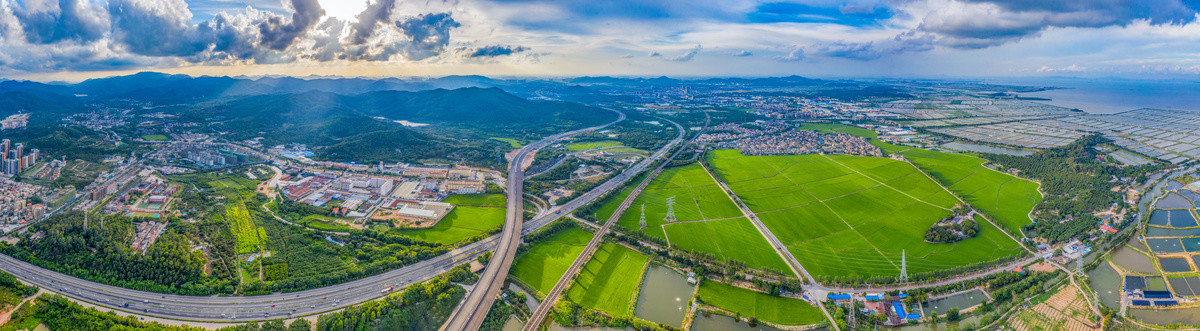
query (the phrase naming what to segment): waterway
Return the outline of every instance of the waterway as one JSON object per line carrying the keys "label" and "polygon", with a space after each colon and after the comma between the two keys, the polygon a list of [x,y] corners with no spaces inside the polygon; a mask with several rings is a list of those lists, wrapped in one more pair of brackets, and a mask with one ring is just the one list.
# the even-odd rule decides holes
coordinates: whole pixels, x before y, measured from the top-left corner
{"label": "waterway", "polygon": [[889,330],[906,331],[932,331],[955,330],[959,329],[960,326],[969,323],[975,326],[980,321],[980,317],[976,316],[971,316],[956,322],[941,322],[936,324],[926,323],[915,325],[907,325],[891,329]]}
{"label": "waterway", "polygon": [[550,331],[634,331],[634,329],[632,328],[621,329],[608,327],[588,327],[570,328],[564,327],[554,323],[551,323],[548,329]]}
{"label": "waterway", "polygon": [[1020,156],[1028,156],[1034,154],[1035,151],[1021,149],[993,146],[980,144],[956,142],[951,142],[940,145],[944,148],[964,152],[987,153]]}
{"label": "waterway", "polygon": [[947,297],[929,301],[924,303],[925,311],[935,311],[942,314],[953,308],[957,308],[963,310],[978,305],[983,301],[988,299],[980,289],[960,293]]}
{"label": "waterway", "polygon": [[1119,309],[1122,284],[1122,280],[1120,274],[1107,263],[1099,263],[1097,267],[1088,273],[1091,287],[1098,292],[1100,301],[1107,307],[1114,310]]}
{"label": "waterway", "polygon": [[718,314],[712,314],[706,317],[704,313],[698,312],[694,319],[690,331],[778,331],[778,329],[761,324],[755,327],[750,327],[748,323],[736,321],[731,317]]}
{"label": "waterway", "polygon": [[509,283],[508,289],[518,293],[522,293],[526,298],[525,302],[530,311],[535,311],[539,303],[538,302],[535,297],[528,293],[523,289],[519,286],[514,283]]}
{"label": "waterway", "polygon": [[649,321],[681,327],[688,309],[688,304],[693,294],[695,287],[687,282],[686,277],[670,268],[656,264],[652,264],[644,277],[635,310],[635,316]]}

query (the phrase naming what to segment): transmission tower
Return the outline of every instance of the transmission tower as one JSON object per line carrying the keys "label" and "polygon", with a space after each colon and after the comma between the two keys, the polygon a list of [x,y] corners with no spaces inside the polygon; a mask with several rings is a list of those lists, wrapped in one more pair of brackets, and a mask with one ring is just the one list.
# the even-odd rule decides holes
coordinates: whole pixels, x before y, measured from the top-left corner
{"label": "transmission tower", "polygon": [[640,229],[645,229],[647,225],[646,226],[645,209],[645,205],[644,202],[641,206],[641,214],[639,222],[640,226]]}
{"label": "transmission tower", "polygon": [[1082,266],[1083,262],[1083,256],[1080,256],[1080,257],[1076,259],[1076,273],[1081,273]]}
{"label": "transmission tower", "polygon": [[852,297],[850,302],[848,306],[849,308],[847,312],[847,324],[849,328],[853,329],[856,325],[856,316],[858,312],[858,309],[855,301]]}
{"label": "transmission tower", "polygon": [[899,281],[902,283],[905,283],[909,281],[906,270],[906,263],[905,250],[902,250],[902,257],[901,264],[900,277]]}
{"label": "transmission tower", "polygon": [[672,222],[677,219],[674,211],[673,206],[675,202],[675,195],[666,199],[667,210],[666,215],[663,220],[667,222]]}

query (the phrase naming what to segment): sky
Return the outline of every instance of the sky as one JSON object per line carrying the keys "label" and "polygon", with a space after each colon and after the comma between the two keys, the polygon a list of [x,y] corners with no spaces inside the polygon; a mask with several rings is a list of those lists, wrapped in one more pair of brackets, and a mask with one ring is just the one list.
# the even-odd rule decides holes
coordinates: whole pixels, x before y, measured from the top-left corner
{"label": "sky", "polygon": [[457,74],[501,76],[576,76],[587,75],[700,77],[719,76],[912,77],[923,78],[1076,76],[1193,79],[1200,74],[1200,0],[1083,0],[1061,1],[1017,0],[686,1],[478,0],[0,0],[0,78],[70,81],[142,71],[156,71],[197,75],[439,76]]}

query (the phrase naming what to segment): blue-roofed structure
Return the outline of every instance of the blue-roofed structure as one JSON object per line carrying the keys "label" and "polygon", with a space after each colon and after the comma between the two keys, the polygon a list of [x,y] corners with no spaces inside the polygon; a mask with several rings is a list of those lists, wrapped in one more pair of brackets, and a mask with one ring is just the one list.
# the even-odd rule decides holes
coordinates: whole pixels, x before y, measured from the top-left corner
{"label": "blue-roofed structure", "polygon": [[866,295],[865,298],[867,300],[883,300],[883,297],[879,295]]}
{"label": "blue-roofed structure", "polygon": [[899,298],[906,298],[908,295],[905,293],[901,293],[896,296]]}
{"label": "blue-roofed structure", "polygon": [[1146,291],[1142,291],[1141,296],[1147,299],[1171,299],[1171,291],[1167,290],[1148,290]]}
{"label": "blue-roofed structure", "polygon": [[849,294],[828,294],[827,297],[830,300],[847,300],[851,299],[851,295]]}
{"label": "blue-roofed structure", "polygon": [[1174,300],[1161,300],[1157,301],[1154,301],[1153,304],[1155,306],[1173,306],[1178,304],[1178,302]]}
{"label": "blue-roofed structure", "polygon": [[1151,304],[1149,300],[1131,300],[1131,305],[1138,306],[1150,306]]}
{"label": "blue-roofed structure", "polygon": [[912,313],[908,314],[907,314],[905,318],[909,320],[918,320],[922,317],[918,314]]}
{"label": "blue-roofed structure", "polygon": [[905,309],[902,303],[898,302],[893,302],[892,305],[893,309],[897,316],[907,316]]}

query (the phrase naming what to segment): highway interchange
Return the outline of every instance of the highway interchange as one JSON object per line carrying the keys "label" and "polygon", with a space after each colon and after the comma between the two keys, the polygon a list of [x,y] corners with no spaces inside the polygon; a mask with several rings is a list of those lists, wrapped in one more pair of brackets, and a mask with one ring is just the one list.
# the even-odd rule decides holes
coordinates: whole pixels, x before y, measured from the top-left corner
{"label": "highway interchange", "polygon": [[[662,163],[633,190],[622,202],[609,218],[593,236],[584,249],[547,295],[545,300],[537,306],[537,308],[525,324],[522,330],[531,331],[539,329],[543,321],[561,294],[598,248],[601,240],[622,215],[625,209],[627,209],[651,181],[660,174],[664,167],[683,150],[679,149],[667,161]],[[664,154],[681,141],[686,133],[678,123],[670,121],[677,129],[678,135],[672,142],[656,153],[654,158],[646,159],[651,160]],[[627,175],[639,172],[640,168],[637,172],[628,171],[623,174]]]}
{"label": "highway interchange", "polygon": [[[377,275],[326,287],[295,292],[250,296],[194,296],[165,294],[129,289],[88,281],[39,267],[12,257],[0,254],[0,270],[11,273],[21,280],[78,301],[137,315],[184,321],[211,322],[245,322],[304,316],[339,310],[349,306],[377,299],[387,294],[384,289],[399,289],[434,277],[454,267],[474,260],[484,252],[494,250],[499,242],[515,249],[520,240],[502,241],[504,237],[514,238],[513,234],[525,235],[531,233],[618,188],[635,175],[663,156],[667,150],[680,142],[683,134],[680,130],[680,136],[654,154],[581,196],[557,207],[558,213],[547,213],[521,223],[522,211],[520,185],[523,175],[518,165],[515,173],[510,168],[509,191],[510,211],[503,233],[466,245],[440,256]],[[460,309],[478,317],[465,319],[482,321],[503,281],[512,262],[512,255],[496,253],[489,266],[494,272],[485,272],[479,283],[472,288]],[[619,112],[619,120],[605,125],[555,135],[526,146],[513,159],[513,165],[517,165],[531,152],[577,133],[604,127],[625,119],[625,114]],[[479,298],[472,301],[470,293]],[[489,290],[487,284],[494,284]],[[461,320],[453,317],[450,321]]]}

